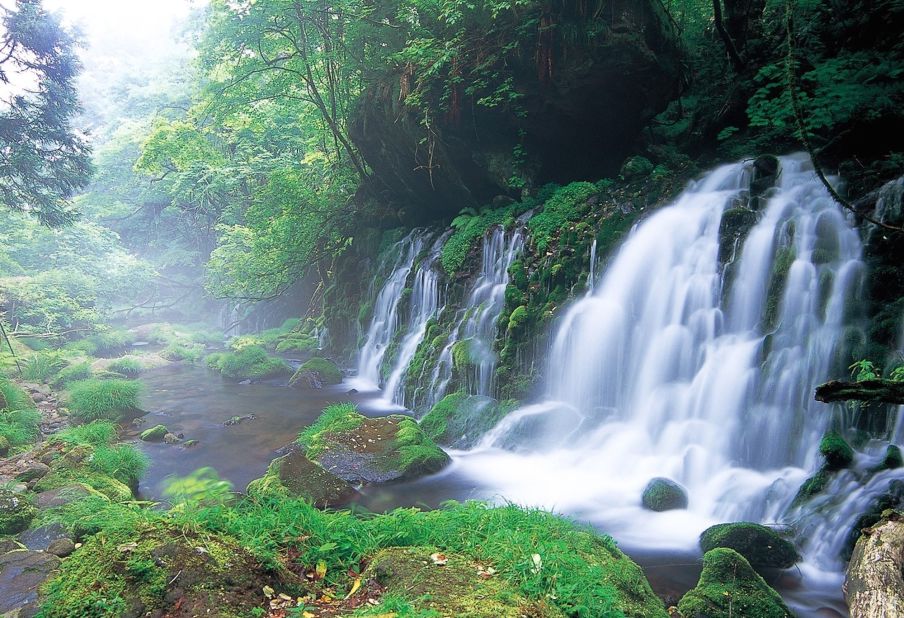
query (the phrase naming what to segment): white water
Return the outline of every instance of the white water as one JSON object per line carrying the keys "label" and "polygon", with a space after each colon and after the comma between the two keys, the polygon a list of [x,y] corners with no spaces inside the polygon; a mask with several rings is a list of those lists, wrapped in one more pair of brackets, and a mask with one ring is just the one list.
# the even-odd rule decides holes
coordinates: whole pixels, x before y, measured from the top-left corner
{"label": "white water", "polygon": [[[749,177],[744,163],[720,167],[689,187],[672,205],[655,213],[635,230],[588,295],[575,303],[558,325],[548,359],[546,400],[515,411],[490,432],[476,449],[458,456],[457,470],[502,499],[554,509],[593,521],[629,547],[693,549],[700,531],[717,522],[747,520],[776,523],[799,513],[788,514],[789,505],[802,481],[818,466],[818,440],[833,420],[833,408],[813,401],[813,388],[848,363],[837,357],[850,307],[860,292],[863,269],[859,236],[821,185],[804,156],[783,157],[780,179],[727,276],[718,264],[719,220],[746,188]],[[811,543],[799,537],[806,556],[805,577],[838,584],[840,535],[836,533],[870,497],[881,493],[895,473],[882,473],[857,490],[847,472],[835,479],[841,502],[826,517],[805,521],[800,533],[820,541]],[[639,498],[649,479],[660,476],[674,479],[688,489],[689,509],[656,514],[642,509]],[[794,251],[773,326],[765,323],[770,283],[777,258]]]}
{"label": "white water", "polygon": [[457,315],[453,329],[434,366],[428,388],[422,394],[422,401],[415,402],[418,407],[428,409],[447,394],[449,384],[453,376],[453,346],[460,341],[467,341],[471,366],[462,386],[471,395],[493,396],[495,392],[495,371],[498,359],[493,348],[497,332],[497,323],[505,304],[505,290],[509,281],[509,268],[523,250],[523,231],[519,228],[508,232],[499,225],[483,236],[481,252],[482,258],[481,269],[470,289],[465,303]]}
{"label": "white water", "polygon": [[365,337],[364,343],[360,351],[357,372],[358,384],[366,388],[378,388],[381,381],[380,369],[387,350],[400,325],[398,310],[403,291],[416,258],[423,250],[428,240],[428,235],[424,230],[415,229],[397,243],[391,254],[396,256],[396,260],[386,281],[381,288],[375,302],[372,319]]}

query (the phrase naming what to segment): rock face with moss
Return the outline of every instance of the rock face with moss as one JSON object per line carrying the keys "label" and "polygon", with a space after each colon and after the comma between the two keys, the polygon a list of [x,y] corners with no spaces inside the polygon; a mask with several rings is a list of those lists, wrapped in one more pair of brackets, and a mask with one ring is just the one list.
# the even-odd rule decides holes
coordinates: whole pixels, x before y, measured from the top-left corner
{"label": "rock face with moss", "polygon": [[342,372],[334,362],[324,358],[316,357],[310,359],[300,366],[290,380],[289,384],[294,387],[301,388],[313,388],[318,389],[325,385],[333,385],[341,383],[343,378]]}
{"label": "rock face with moss", "polygon": [[14,492],[10,489],[0,488],[0,535],[15,534],[26,529],[31,521],[37,515],[37,509],[25,496]]}
{"label": "rock face with moss", "polygon": [[428,437],[440,444],[463,448],[471,447],[478,442],[481,437],[516,406],[516,402],[500,402],[488,397],[472,396],[462,392],[458,392],[448,395],[438,402],[420,422],[421,428]]}
{"label": "rock face with moss", "polygon": [[320,508],[333,507],[343,505],[353,498],[357,492],[349,484],[310,460],[302,452],[295,451],[272,461],[264,477],[254,480],[248,485],[247,492],[250,496],[263,497],[283,497],[304,498]]}
{"label": "rock face with moss", "polygon": [[715,525],[705,530],[700,536],[700,547],[704,553],[717,548],[729,548],[741,554],[755,568],[790,568],[801,558],[793,545],[768,527],[750,522],[739,522]]}
{"label": "rock face with moss", "polygon": [[682,597],[678,605],[681,614],[687,618],[735,618],[739,617],[762,618],[794,618],[792,614],[781,598],[753,569],[746,559],[737,552],[729,548],[718,548],[707,552],[703,559],[703,569],[697,586]]}
{"label": "rock face with moss", "polygon": [[341,479],[350,483],[377,483],[410,478],[437,472],[449,463],[449,457],[409,417],[397,415],[369,419],[358,413],[353,404],[337,404],[327,408],[318,420],[299,435],[299,443],[305,447],[307,457]]}
{"label": "rock face with moss", "polygon": [[161,424],[159,424],[143,431],[142,431],[139,437],[142,441],[151,442],[158,442],[163,441],[168,432],[167,427]]}
{"label": "rock face with moss", "polygon": [[642,503],[645,508],[654,511],[661,512],[671,510],[687,508],[688,502],[687,494],[684,488],[677,483],[669,479],[658,477],[651,480],[644,489],[642,496]]}

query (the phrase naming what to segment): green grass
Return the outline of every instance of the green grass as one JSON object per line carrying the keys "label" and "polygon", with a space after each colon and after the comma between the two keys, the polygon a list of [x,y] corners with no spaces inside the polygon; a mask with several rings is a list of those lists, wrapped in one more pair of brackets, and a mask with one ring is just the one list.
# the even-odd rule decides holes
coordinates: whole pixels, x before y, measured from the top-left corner
{"label": "green grass", "polygon": [[160,353],[161,356],[172,361],[184,361],[193,363],[199,360],[203,356],[204,348],[202,344],[179,342],[173,342],[166,346]]}
{"label": "green grass", "polygon": [[117,373],[130,378],[138,377],[142,373],[143,369],[141,362],[133,357],[127,357],[129,356],[117,359],[108,365],[107,369],[112,372]]}
{"label": "green grass", "polygon": [[237,380],[250,379],[259,379],[287,375],[291,372],[291,368],[281,359],[270,357],[264,348],[256,345],[249,345],[235,352],[213,354],[208,356],[207,363],[209,367],[218,371],[228,378]]}
{"label": "green grass", "polygon": [[123,444],[114,446],[99,445],[95,449],[88,466],[95,472],[109,476],[131,487],[137,487],[138,481],[147,469],[149,464],[148,457],[131,445]]}
{"label": "green grass", "polygon": [[84,444],[97,447],[99,446],[112,444],[118,437],[118,427],[114,422],[98,420],[84,425],[70,427],[54,434],[50,439],[52,441],[57,441],[72,445]]}
{"label": "green grass", "polygon": [[325,408],[317,420],[299,433],[297,441],[307,449],[309,453],[315,451],[323,433],[339,433],[352,430],[360,426],[365,418],[359,414],[356,406],[351,403],[340,403],[331,405]]}
{"label": "green grass", "polygon": [[34,403],[26,392],[9,379],[0,374],[0,410],[8,410],[12,411],[26,409],[35,409]]}
{"label": "green grass", "polygon": [[48,351],[44,352],[39,352],[26,359],[22,366],[22,378],[29,382],[46,382],[55,376],[66,366],[66,362],[58,352],[54,351]]}
{"label": "green grass", "polygon": [[138,408],[142,385],[138,382],[126,380],[103,380],[91,379],[73,383],[70,388],[69,407],[72,414],[75,418],[85,421],[102,420],[118,420],[127,412]]}
{"label": "green grass", "polygon": [[3,451],[32,443],[39,436],[41,416],[30,397],[13,382],[4,377],[0,376],[0,451]]}
{"label": "green grass", "polygon": [[64,387],[72,382],[90,379],[93,377],[93,371],[89,362],[80,362],[66,367],[59,372],[53,383],[55,387]]}

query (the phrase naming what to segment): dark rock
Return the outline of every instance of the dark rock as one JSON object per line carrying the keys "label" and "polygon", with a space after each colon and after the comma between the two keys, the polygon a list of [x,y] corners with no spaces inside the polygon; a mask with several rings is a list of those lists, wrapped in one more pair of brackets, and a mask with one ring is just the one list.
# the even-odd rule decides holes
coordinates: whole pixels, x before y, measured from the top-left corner
{"label": "dark rock", "polygon": [[765,526],[750,522],[718,524],[707,529],[700,535],[700,548],[705,553],[716,548],[729,548],[739,553],[755,568],[788,568],[794,565],[800,558],[794,546],[771,529]]}
{"label": "dark rock", "polygon": [[686,509],[688,505],[688,499],[686,491],[681,485],[667,478],[658,477],[651,480],[644,489],[642,496],[642,505],[647,509],[658,512],[679,509]]}
{"label": "dark rock", "polygon": [[745,558],[737,552],[729,548],[717,548],[707,552],[703,559],[703,568],[697,586],[686,594],[678,604],[678,608],[683,616],[690,618],[736,618],[740,617],[759,618],[794,618],[778,593],[768,586],[764,580],[754,570]]}
{"label": "dark rock", "polygon": [[307,499],[319,508],[324,508],[340,506],[352,499],[357,493],[351,485],[310,460],[300,451],[294,451],[272,461],[264,477],[251,482],[248,486],[247,493],[253,496],[285,496]]}
{"label": "dark rock", "polygon": [[36,498],[35,503],[38,509],[43,510],[63,506],[87,496],[91,493],[81,485],[73,485],[49,490],[39,493]]}
{"label": "dark rock", "polygon": [[185,441],[182,445],[185,448],[191,448],[196,446],[199,444],[198,440],[192,439],[190,439]]}
{"label": "dark rock", "polygon": [[10,551],[15,551],[25,549],[23,545],[22,545],[13,538],[0,538],[0,554],[6,553]]}
{"label": "dark rock", "polygon": [[32,519],[35,517],[38,511],[24,495],[18,494],[8,489],[0,488],[0,535],[11,534],[15,534],[27,528]]}
{"label": "dark rock", "polygon": [[352,388],[347,391],[346,394],[350,395],[357,394],[359,391],[356,389]]}
{"label": "dark rock", "polygon": [[719,230],[719,262],[724,264],[730,261],[734,256],[737,248],[757,221],[757,214],[753,211],[746,208],[730,208],[723,213]]}
{"label": "dark rock", "polygon": [[61,558],[69,556],[71,554],[75,551],[75,545],[73,541],[67,538],[60,538],[51,542],[46,551],[49,553]]}
{"label": "dark rock", "polygon": [[172,433],[168,432],[163,436],[163,442],[167,444],[175,444],[179,442],[180,438],[176,435]]}
{"label": "dark rock", "polygon": [[17,474],[16,479],[19,481],[27,483],[29,482],[38,480],[44,477],[50,470],[49,466],[39,461],[30,461],[24,470]]}
{"label": "dark rock", "polygon": [[255,420],[256,415],[252,414],[247,415],[239,416],[235,416],[231,418],[224,422],[224,426],[233,426],[241,424],[247,421]]}
{"label": "dark rock", "polygon": [[34,551],[45,551],[55,541],[59,539],[65,538],[67,534],[64,528],[58,523],[52,523],[47,525],[27,530],[20,535],[20,542],[28,549]]}
{"label": "dark rock", "polygon": [[0,596],[0,615],[23,615],[14,613],[35,604],[38,598],[38,587],[46,581],[60,564],[60,560],[55,556],[44,552],[22,551],[11,551],[0,556],[0,588],[3,592]]}
{"label": "dark rock", "polygon": [[750,185],[750,208],[757,211],[764,203],[763,199],[767,191],[777,184],[780,171],[780,163],[777,157],[770,155],[763,155],[755,159],[753,165],[753,173]]}

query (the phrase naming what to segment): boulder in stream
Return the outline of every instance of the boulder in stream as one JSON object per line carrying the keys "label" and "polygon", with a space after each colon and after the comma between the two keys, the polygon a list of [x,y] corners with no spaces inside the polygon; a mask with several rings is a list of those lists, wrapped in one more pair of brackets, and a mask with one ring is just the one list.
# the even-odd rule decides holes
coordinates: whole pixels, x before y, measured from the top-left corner
{"label": "boulder in stream", "polygon": [[290,380],[289,385],[293,387],[319,389],[326,385],[331,385],[340,384],[343,378],[342,373],[338,366],[332,361],[324,358],[314,357],[303,363],[295,373]]}
{"label": "boulder in stream", "polygon": [[643,507],[649,510],[660,512],[678,509],[686,509],[688,505],[688,497],[685,489],[677,483],[669,479],[661,477],[657,477],[650,480],[643,492],[642,497],[642,503]]}
{"label": "boulder in stream", "polygon": [[32,519],[37,515],[37,508],[23,495],[6,488],[0,488],[0,535],[15,534],[27,528]]}
{"label": "boulder in stream", "polygon": [[142,441],[151,442],[158,442],[163,441],[165,436],[169,432],[166,426],[160,424],[143,431],[139,436]]}
{"label": "boulder in stream", "polygon": [[790,568],[801,558],[793,545],[773,530],[765,526],[750,522],[738,522],[718,524],[707,529],[700,535],[700,546],[704,554],[716,548],[729,548],[740,554],[755,568]]}
{"label": "boulder in stream", "polygon": [[247,494],[257,497],[289,497],[306,499],[319,508],[335,507],[345,504],[357,493],[351,485],[310,460],[301,452],[296,450],[272,461],[264,477],[252,481],[247,488]]}

